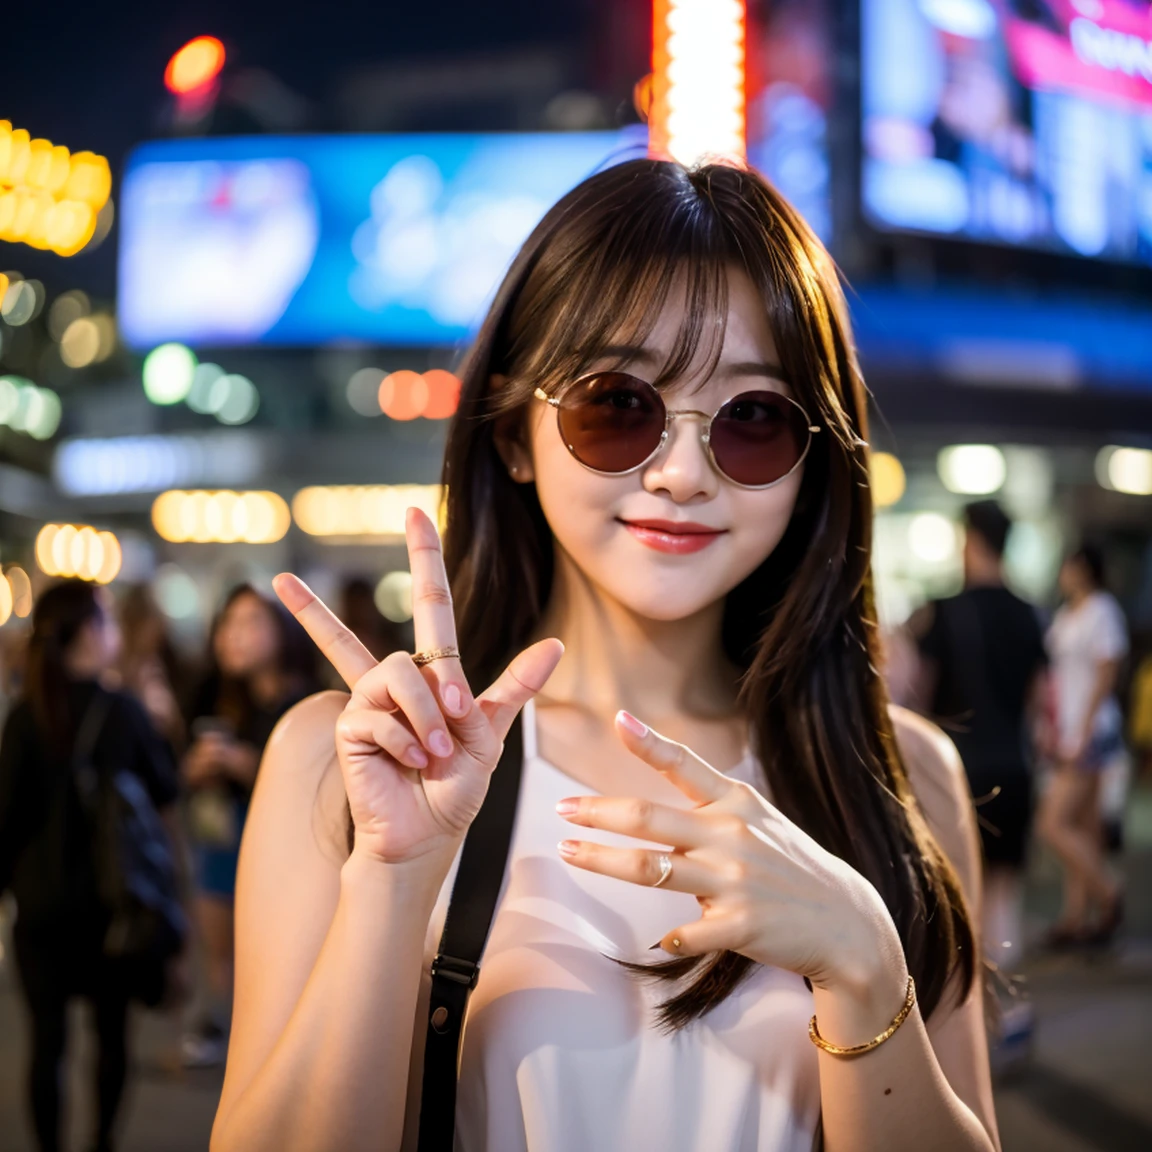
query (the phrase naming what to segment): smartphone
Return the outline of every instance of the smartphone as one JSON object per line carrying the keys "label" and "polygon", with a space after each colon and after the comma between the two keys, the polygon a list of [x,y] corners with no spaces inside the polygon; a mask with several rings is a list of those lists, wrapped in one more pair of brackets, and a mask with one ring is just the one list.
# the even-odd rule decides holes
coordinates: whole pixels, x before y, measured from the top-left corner
{"label": "smartphone", "polygon": [[191,735],[194,740],[209,736],[216,735],[230,739],[235,737],[234,725],[228,719],[212,716],[202,716],[196,718],[191,725]]}

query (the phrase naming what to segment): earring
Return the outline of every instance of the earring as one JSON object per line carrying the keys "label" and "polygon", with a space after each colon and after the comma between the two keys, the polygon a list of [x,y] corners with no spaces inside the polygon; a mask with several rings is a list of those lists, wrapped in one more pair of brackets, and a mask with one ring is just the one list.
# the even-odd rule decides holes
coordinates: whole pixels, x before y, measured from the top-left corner
{"label": "earring", "polygon": [[519,467],[516,465],[512,465],[510,469],[511,475],[514,477],[518,476],[519,472]]}

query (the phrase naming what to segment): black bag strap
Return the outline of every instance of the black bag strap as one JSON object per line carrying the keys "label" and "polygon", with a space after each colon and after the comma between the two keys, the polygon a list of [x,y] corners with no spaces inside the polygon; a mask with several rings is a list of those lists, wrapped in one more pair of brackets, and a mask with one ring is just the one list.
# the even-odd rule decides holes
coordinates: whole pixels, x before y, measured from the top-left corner
{"label": "black bag strap", "polygon": [[463,846],[438,952],[432,964],[432,985],[424,1054],[418,1152],[452,1152],[455,1127],[455,1109],[460,1041],[468,998],[478,979],[479,966],[502,885],[516,813],[523,758],[522,718],[517,716],[505,740],[502,755],[491,780],[487,796],[468,833]]}

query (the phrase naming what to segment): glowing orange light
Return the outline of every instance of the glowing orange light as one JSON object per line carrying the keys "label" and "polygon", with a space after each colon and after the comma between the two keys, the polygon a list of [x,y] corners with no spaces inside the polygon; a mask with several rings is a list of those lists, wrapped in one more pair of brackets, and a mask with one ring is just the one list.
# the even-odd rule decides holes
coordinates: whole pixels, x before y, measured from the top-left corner
{"label": "glowing orange light", "polygon": [[406,421],[421,417],[429,419],[445,419],[454,414],[458,406],[462,384],[458,377],[445,369],[432,369],[422,374],[407,369],[390,373],[380,382],[377,398],[381,411],[392,419]]}
{"label": "glowing orange light", "polygon": [[458,406],[462,382],[451,372],[441,369],[433,369],[422,374],[428,389],[428,399],[420,415],[428,419],[442,419],[453,416]]}
{"label": "glowing orange light", "polygon": [[225,50],[221,40],[210,36],[201,36],[192,40],[173,55],[166,68],[164,79],[166,87],[174,94],[185,95],[207,86],[218,76],[225,62]]}
{"label": "glowing orange light", "polygon": [[402,370],[388,374],[381,383],[378,396],[381,410],[392,419],[404,421],[411,420],[422,414],[429,398],[429,389],[422,374],[409,370]]}
{"label": "glowing orange light", "polygon": [[687,165],[709,158],[742,161],[745,155],[745,0],[653,0],[653,67],[648,121],[650,154],[663,158],[671,157]]}

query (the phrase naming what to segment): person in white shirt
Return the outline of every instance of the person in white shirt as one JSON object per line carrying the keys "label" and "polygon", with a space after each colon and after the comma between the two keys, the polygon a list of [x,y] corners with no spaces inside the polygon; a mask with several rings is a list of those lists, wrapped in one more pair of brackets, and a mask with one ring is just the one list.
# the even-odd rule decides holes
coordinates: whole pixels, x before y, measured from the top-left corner
{"label": "person in white shirt", "polygon": [[1108,942],[1118,929],[1123,917],[1122,889],[1105,859],[1099,813],[1101,774],[1123,749],[1122,717],[1116,693],[1119,670],[1128,649],[1127,624],[1118,602],[1103,588],[1103,558],[1098,548],[1086,544],[1066,558],[1059,575],[1059,585],[1065,600],[1052,621],[1046,639],[1051,663],[1054,715],[1052,746],[1055,769],[1041,803],[1036,831],[1058,856],[1064,868],[1063,908],[1046,941],[1052,947]]}
{"label": "person in white shirt", "polygon": [[[282,722],[263,764],[240,857],[235,1018],[212,1152],[448,1152],[810,1152],[823,1141],[836,1152],[994,1152],[998,1149],[979,973],[980,875],[974,813],[956,748],[930,722],[890,708],[881,678],[872,579],[867,399],[835,267],[813,233],[760,175],[740,166],[637,159],[595,173],[548,211],[511,266],[461,372],[461,403],[447,439],[444,548],[430,519],[413,508],[407,521],[417,651],[375,659],[298,578],[281,573],[274,586],[353,690],[313,697]],[[482,867],[457,878],[462,842],[495,809],[514,817],[504,859],[486,859],[502,885],[479,968],[438,950],[448,899]],[[439,1061],[437,1038],[464,1018],[459,1060]],[[466,1005],[428,1007],[434,987],[474,988]],[[424,1141],[426,1118],[455,1122],[454,1138]],[[505,798],[511,754],[522,735],[517,795]]]}

